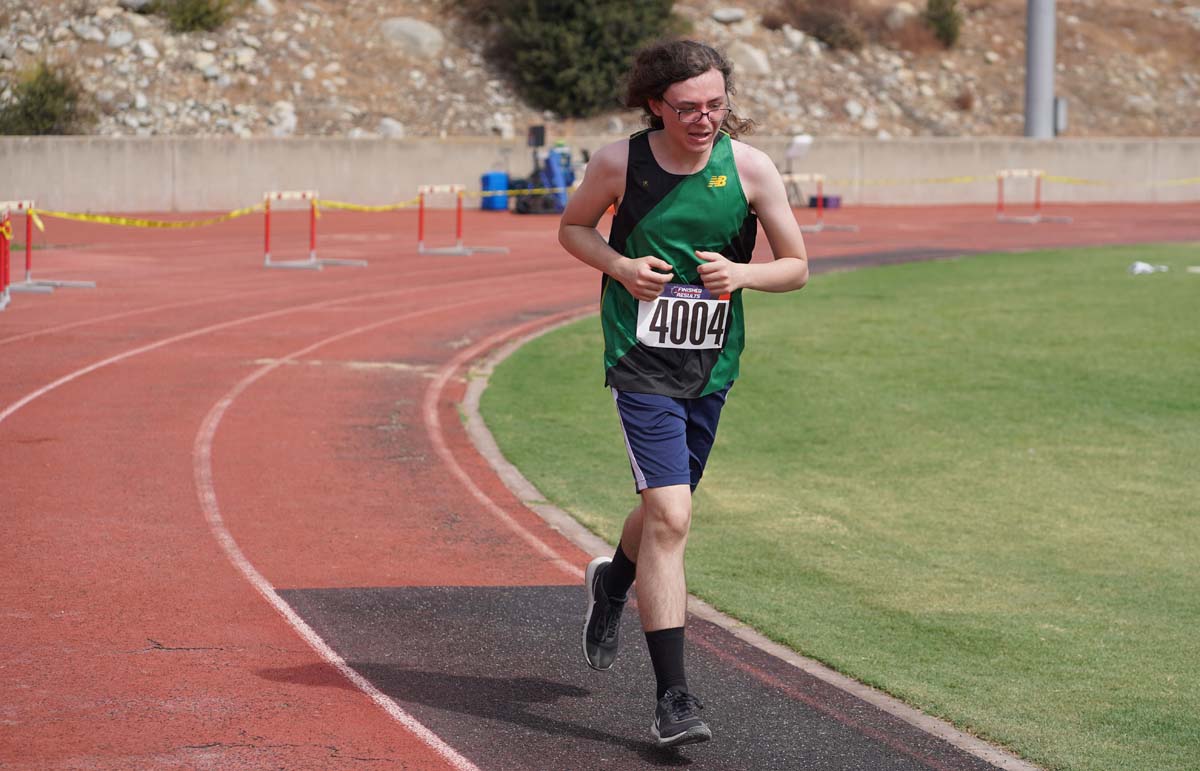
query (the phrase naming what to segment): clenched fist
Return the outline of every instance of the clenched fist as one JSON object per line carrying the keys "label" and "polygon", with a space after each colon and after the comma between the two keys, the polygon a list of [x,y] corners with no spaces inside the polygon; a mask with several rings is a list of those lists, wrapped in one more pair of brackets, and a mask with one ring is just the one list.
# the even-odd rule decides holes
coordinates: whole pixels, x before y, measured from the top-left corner
{"label": "clenched fist", "polygon": [[665,285],[673,278],[672,267],[669,263],[655,256],[645,256],[640,258],[621,260],[619,273],[615,277],[630,293],[635,298],[641,301],[652,301],[661,294]]}
{"label": "clenched fist", "polygon": [[729,260],[719,253],[696,250],[695,255],[705,263],[699,266],[698,271],[704,286],[709,292],[715,295],[727,294],[743,286],[742,275],[746,266]]}

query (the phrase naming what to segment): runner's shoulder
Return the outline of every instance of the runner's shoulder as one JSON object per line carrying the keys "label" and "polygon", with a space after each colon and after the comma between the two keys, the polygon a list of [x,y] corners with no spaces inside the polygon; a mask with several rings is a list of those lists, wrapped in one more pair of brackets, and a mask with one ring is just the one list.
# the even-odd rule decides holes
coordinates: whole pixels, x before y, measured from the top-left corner
{"label": "runner's shoulder", "polygon": [[629,151],[629,139],[622,139],[599,148],[591,155],[588,164],[589,171],[594,165],[602,173],[620,172],[624,174],[628,161]]}
{"label": "runner's shoulder", "polygon": [[731,139],[733,156],[740,175],[750,174],[758,178],[761,174],[778,173],[777,167],[768,154],[757,148],[736,139]]}
{"label": "runner's shoulder", "polygon": [[746,196],[752,207],[762,194],[769,194],[773,190],[782,190],[783,184],[775,163],[767,153],[755,147],[734,139],[732,143],[734,162]]}

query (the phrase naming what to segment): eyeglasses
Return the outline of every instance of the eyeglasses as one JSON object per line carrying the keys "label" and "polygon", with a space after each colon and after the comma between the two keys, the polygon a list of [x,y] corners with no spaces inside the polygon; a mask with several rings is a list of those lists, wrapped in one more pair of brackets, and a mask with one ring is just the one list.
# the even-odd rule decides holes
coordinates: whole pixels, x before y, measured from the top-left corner
{"label": "eyeglasses", "polygon": [[732,110],[729,106],[703,111],[694,108],[680,109],[671,104],[661,97],[660,100],[676,113],[681,123],[688,124],[692,124],[697,123],[706,117],[717,122],[722,122]]}

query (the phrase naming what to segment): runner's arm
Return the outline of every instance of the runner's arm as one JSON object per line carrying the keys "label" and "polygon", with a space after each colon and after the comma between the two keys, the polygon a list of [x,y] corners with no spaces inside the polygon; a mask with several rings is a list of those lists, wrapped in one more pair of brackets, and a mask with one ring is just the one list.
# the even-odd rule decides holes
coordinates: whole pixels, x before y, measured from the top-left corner
{"label": "runner's arm", "polygon": [[803,288],[807,282],[809,274],[806,250],[801,232],[791,209],[784,184],[774,164],[766,154],[754,148],[738,143],[736,161],[748,202],[756,213],[766,235],[774,258],[770,263],[735,264],[714,253],[696,252],[707,263],[699,268],[706,287],[711,291],[729,292],[740,287],[770,292],[785,292]]}
{"label": "runner's arm", "polygon": [[596,228],[601,217],[610,205],[616,205],[624,191],[628,149],[628,142],[619,142],[604,147],[593,154],[582,181],[570,198],[560,221],[559,243],[571,254],[582,262],[611,276],[622,284],[639,300],[653,300],[672,276],[670,264],[656,256],[646,256],[631,260],[611,248]]}

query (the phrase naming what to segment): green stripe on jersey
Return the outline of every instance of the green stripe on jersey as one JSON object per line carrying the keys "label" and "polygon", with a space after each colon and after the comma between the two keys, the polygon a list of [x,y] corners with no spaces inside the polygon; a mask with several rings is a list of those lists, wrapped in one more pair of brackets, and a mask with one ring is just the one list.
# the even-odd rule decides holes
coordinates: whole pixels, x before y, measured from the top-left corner
{"label": "green stripe on jersey", "polygon": [[[722,253],[734,261],[749,262],[750,254],[741,254],[742,234],[750,213],[734,160],[732,139],[722,132],[716,140],[708,162],[703,170],[682,178],[659,200],[651,204],[625,238],[623,254],[631,259],[654,254],[672,265],[675,283],[701,284],[698,268],[703,262],[693,253],[697,250]],[[601,318],[606,340],[605,363],[608,383],[624,390],[659,392],[663,389],[661,373],[642,372],[647,369],[664,368],[686,373],[687,383],[678,383],[679,377],[665,379],[672,384],[666,389],[687,392],[665,394],[675,396],[699,396],[718,391],[738,376],[738,359],[744,347],[744,324],[740,289],[731,294],[728,340],[721,351],[666,351],[639,346],[636,337],[638,303],[618,281],[605,281]],[[639,136],[630,140],[631,152]]]}

